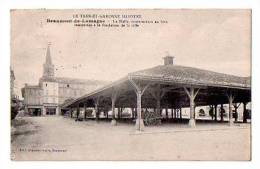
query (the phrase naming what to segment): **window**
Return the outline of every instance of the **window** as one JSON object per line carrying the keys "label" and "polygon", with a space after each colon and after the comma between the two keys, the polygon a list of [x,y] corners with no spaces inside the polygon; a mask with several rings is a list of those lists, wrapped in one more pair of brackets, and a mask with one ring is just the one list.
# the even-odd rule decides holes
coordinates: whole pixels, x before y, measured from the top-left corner
{"label": "window", "polygon": [[47,88],[47,84],[46,82],[46,86]]}
{"label": "window", "polygon": [[67,84],[67,87],[69,87],[69,84]]}

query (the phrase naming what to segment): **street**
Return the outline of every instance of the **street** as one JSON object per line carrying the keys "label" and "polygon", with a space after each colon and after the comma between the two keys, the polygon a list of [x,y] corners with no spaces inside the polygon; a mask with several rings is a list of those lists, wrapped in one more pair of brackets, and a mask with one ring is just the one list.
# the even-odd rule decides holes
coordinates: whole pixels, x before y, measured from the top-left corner
{"label": "street", "polygon": [[169,124],[164,124],[160,126],[146,127],[144,133],[136,132],[134,125],[124,123],[120,123],[116,126],[112,126],[109,122],[97,122],[90,120],[76,123],[74,119],[66,118],[59,116],[48,116],[46,117],[26,117],[18,118],[12,128],[12,135],[11,158],[14,160],[250,160],[250,124],[237,124],[231,127],[226,124],[199,124],[195,129],[189,128],[185,125]]}

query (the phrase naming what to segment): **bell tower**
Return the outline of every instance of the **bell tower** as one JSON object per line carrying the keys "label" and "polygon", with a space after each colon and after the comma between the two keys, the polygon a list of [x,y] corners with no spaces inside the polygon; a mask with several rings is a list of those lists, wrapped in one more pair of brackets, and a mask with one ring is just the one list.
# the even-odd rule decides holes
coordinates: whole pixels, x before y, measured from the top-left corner
{"label": "bell tower", "polygon": [[166,55],[163,59],[164,59],[164,64],[165,66],[169,65],[173,65],[174,56],[171,56],[168,51]]}
{"label": "bell tower", "polygon": [[43,66],[43,77],[48,78],[53,78],[54,76],[54,65],[52,63],[50,52],[50,42],[47,47],[46,58],[46,60]]}

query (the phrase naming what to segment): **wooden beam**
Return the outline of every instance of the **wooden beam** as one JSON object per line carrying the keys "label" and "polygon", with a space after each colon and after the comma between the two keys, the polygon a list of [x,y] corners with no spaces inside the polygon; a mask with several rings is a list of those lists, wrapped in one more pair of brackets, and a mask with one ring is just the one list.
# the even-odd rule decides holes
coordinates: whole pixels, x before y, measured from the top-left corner
{"label": "wooden beam", "polygon": [[200,88],[198,88],[194,95],[194,100],[200,90]]}
{"label": "wooden beam", "polygon": [[139,91],[137,90],[142,90],[138,88],[140,87],[130,78],[129,77],[129,81],[132,86],[133,86],[136,93]]}
{"label": "wooden beam", "polygon": [[184,89],[189,98],[190,100],[191,98],[190,91],[188,91],[188,90],[185,86]]}

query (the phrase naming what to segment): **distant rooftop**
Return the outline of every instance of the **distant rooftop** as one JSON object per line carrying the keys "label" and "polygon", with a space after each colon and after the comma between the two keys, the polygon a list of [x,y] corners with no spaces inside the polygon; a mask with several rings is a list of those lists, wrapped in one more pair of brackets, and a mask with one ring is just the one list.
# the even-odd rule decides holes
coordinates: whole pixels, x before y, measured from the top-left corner
{"label": "distant rooftop", "polygon": [[83,79],[73,78],[61,77],[57,77],[49,78],[43,77],[39,80],[44,81],[44,80],[49,81],[61,83],[65,83],[74,84],[72,83],[76,84],[74,83],[80,84],[95,85],[97,85],[104,84],[104,85],[108,83],[109,82],[104,81],[89,79]]}

